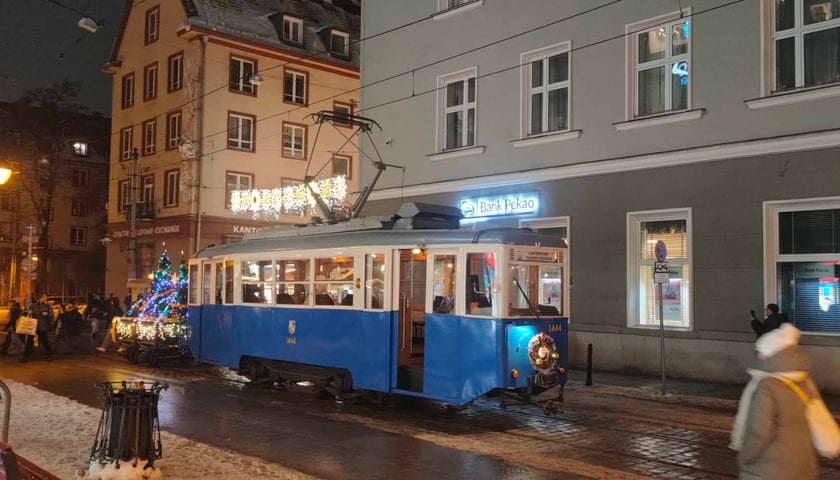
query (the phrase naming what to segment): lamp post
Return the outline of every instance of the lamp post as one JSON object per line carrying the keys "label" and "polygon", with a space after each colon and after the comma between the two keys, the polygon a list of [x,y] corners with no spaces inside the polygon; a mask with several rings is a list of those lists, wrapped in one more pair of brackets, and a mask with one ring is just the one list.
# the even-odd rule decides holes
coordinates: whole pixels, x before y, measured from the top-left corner
{"label": "lamp post", "polygon": [[139,156],[137,148],[133,148],[131,155],[131,169],[129,177],[130,179],[130,193],[129,242],[128,249],[129,263],[128,282],[131,283],[137,279],[136,244],[136,225],[138,198],[137,196],[138,190],[137,179],[138,167],[138,158]]}
{"label": "lamp post", "polygon": [[29,268],[27,270],[27,296],[26,301],[23,305],[29,306],[30,302],[29,301],[33,295],[32,288],[32,272],[33,268],[32,251],[33,236],[35,227],[30,224],[27,228],[29,232],[28,239],[28,264]]}

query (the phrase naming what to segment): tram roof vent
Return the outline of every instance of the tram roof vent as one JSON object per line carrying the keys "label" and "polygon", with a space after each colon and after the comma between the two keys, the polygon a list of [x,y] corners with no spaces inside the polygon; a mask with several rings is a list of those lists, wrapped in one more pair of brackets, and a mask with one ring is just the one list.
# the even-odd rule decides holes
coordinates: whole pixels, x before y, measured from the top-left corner
{"label": "tram roof vent", "polygon": [[446,206],[413,202],[409,202],[402,205],[396,214],[397,219],[394,223],[393,228],[395,230],[451,229],[460,229],[460,220],[464,217],[458,208]]}

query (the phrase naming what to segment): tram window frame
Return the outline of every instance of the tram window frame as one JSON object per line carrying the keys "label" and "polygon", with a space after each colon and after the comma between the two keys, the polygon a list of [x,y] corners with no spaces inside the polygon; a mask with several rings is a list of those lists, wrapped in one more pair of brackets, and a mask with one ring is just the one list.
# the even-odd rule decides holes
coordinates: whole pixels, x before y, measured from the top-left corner
{"label": "tram window frame", "polygon": [[189,286],[188,295],[188,305],[196,305],[200,303],[201,285],[199,280],[200,268],[200,264],[196,263],[190,263],[188,266],[188,282]]}
{"label": "tram window frame", "polygon": [[[311,303],[312,281],[312,267],[313,263],[311,257],[290,257],[275,259],[274,300],[274,305],[281,305],[284,307],[308,307]],[[296,272],[300,271],[304,272],[304,278],[288,280],[285,275],[288,263],[296,263],[295,268]],[[296,296],[302,298],[301,303],[288,303],[278,301],[281,288],[285,289],[287,294],[291,296],[294,302]],[[303,286],[303,292],[296,292],[296,286]],[[293,292],[289,294],[288,289],[289,284],[293,287]],[[299,263],[305,261],[305,268],[298,268],[304,266]]]}
{"label": "tram window frame", "polygon": [[235,276],[237,272],[235,270],[235,260],[225,260],[224,265],[225,272],[224,279],[224,290],[225,294],[224,299],[224,304],[234,304],[235,280]]}
{"label": "tram window frame", "polygon": [[[270,305],[274,303],[274,294],[275,262],[270,259],[258,259],[250,258],[239,261],[240,267],[240,281],[241,303],[252,305]],[[250,276],[251,265],[256,265],[258,269],[256,279]],[[258,294],[261,290],[263,294],[261,299],[258,295],[253,301],[250,294],[253,292]]]}
{"label": "tram window frame", "polygon": [[[463,298],[462,285],[464,281],[463,255],[457,250],[442,249],[438,250],[428,248],[426,266],[427,270],[426,287],[426,314],[432,314],[455,315],[463,315],[464,309],[461,299]],[[451,268],[448,264],[446,268],[454,269],[451,275],[451,295],[447,296],[441,295],[436,295],[435,286],[435,266],[439,257],[451,257]],[[438,296],[442,297],[440,301],[436,302],[435,300]],[[451,302],[446,302],[447,297],[451,297]],[[446,303],[450,304],[448,307]]]}
{"label": "tram window frame", "polygon": [[[356,257],[350,254],[337,255],[314,257],[313,262],[314,270],[312,292],[311,297],[314,308],[352,308],[354,304],[347,305],[343,303],[348,295],[354,295],[351,301],[354,301],[355,293],[354,282],[356,267]],[[352,267],[346,272],[342,272],[343,278],[329,278],[333,276],[333,270],[325,275],[323,267],[331,263],[340,265],[349,263]],[[332,304],[318,302],[326,300],[322,295],[328,295]],[[343,290],[349,290],[349,293],[345,293],[343,297],[339,297],[339,292]],[[339,259],[349,259],[349,262],[345,260],[340,262]]]}
{"label": "tram window frame", "polygon": [[[384,253],[365,253],[364,258],[364,265],[365,271],[364,282],[364,308],[370,310],[385,310],[386,303],[388,270],[388,255]],[[380,295],[374,295],[376,289],[376,281],[380,281],[379,291]],[[378,298],[380,303],[377,307],[374,302]]]}
{"label": "tram window frame", "polygon": [[[511,261],[506,271],[511,272],[511,276],[508,280],[507,305],[507,317],[526,318],[532,318],[537,315],[526,306],[522,304],[525,300],[513,280],[513,271],[519,267],[527,267],[529,275],[527,288],[523,288],[528,295],[531,306],[539,310],[539,305],[552,305],[541,302],[546,283],[545,269],[552,268],[559,270],[559,276],[554,275],[551,279],[559,280],[561,290],[559,297],[562,303],[564,296],[564,288],[563,284],[566,266],[564,263],[544,263],[520,261]],[[518,302],[521,307],[513,308],[514,301]],[[517,274],[517,280],[522,286],[521,279]]]}
{"label": "tram window frame", "polygon": [[[480,251],[465,251],[464,275],[465,281],[465,289],[463,295],[464,301],[465,315],[480,317],[498,317],[500,301],[499,280],[500,267],[498,263],[501,256],[495,249],[484,249]],[[480,276],[472,271],[471,257],[478,256],[488,265],[487,258],[488,254],[493,256],[493,261],[490,284],[485,284],[483,276]],[[482,306],[481,301],[482,296],[489,305]]]}
{"label": "tram window frame", "polygon": [[212,262],[204,262],[202,270],[202,304],[206,305],[210,305],[214,304],[213,299],[213,294],[214,290],[213,285],[214,274]]}

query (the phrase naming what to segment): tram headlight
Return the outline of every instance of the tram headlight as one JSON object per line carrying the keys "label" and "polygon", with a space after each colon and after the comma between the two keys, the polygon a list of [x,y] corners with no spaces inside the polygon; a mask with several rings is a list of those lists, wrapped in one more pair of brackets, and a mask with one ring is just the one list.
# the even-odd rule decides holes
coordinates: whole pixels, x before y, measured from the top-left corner
{"label": "tram headlight", "polygon": [[545,359],[548,355],[548,349],[547,349],[544,347],[540,347],[538,350],[538,357],[541,359]]}

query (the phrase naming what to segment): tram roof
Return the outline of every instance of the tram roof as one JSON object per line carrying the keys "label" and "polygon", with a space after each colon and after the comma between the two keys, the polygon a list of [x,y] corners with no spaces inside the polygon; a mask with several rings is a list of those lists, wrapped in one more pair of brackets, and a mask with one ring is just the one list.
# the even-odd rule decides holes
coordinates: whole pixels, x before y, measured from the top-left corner
{"label": "tram roof", "polygon": [[385,227],[347,231],[338,226],[318,226],[276,230],[272,229],[268,231],[246,236],[242,242],[210,247],[199,252],[198,257],[214,257],[238,254],[265,253],[301,249],[308,250],[347,247],[382,246],[430,246],[464,244],[504,244],[530,246],[557,247],[562,248],[567,246],[560,237],[540,234],[527,229],[444,230],[396,230]]}

